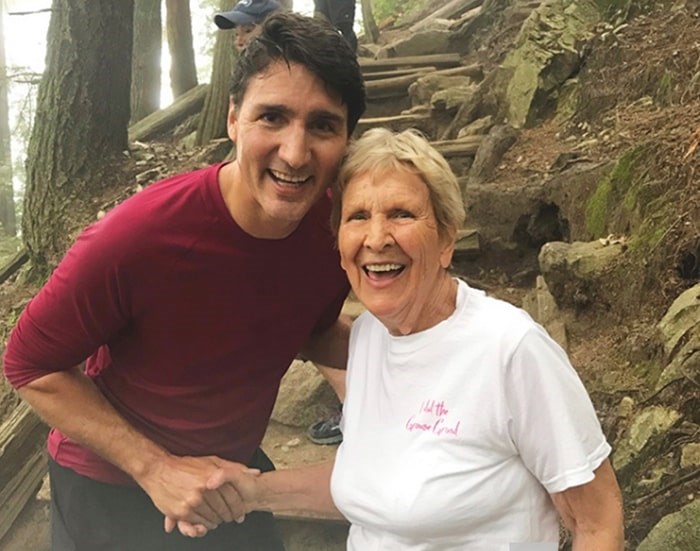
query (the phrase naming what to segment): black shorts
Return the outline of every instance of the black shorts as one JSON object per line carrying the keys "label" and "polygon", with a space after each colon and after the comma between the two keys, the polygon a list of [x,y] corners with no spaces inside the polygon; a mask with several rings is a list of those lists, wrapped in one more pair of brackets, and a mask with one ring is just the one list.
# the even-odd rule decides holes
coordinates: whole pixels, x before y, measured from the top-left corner
{"label": "black shorts", "polygon": [[[242,524],[232,523],[222,524],[202,538],[190,538],[183,536],[176,530],[170,534],[165,533],[163,526],[164,516],[153,504],[149,497],[140,487],[105,484],[80,475],[69,469],[61,466],[49,459],[51,490],[51,551],[285,551],[272,514],[263,512],[249,513]],[[258,450],[249,465],[267,472],[275,467],[262,451]]]}

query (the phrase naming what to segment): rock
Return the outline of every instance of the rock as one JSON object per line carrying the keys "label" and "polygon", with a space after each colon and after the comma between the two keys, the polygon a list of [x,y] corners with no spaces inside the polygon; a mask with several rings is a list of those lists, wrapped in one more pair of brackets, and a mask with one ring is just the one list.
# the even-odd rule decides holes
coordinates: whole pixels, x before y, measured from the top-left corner
{"label": "rock", "polygon": [[488,133],[494,124],[494,118],[490,114],[489,116],[483,117],[476,120],[459,130],[457,137],[458,139],[469,136],[489,134]]}
{"label": "rock", "polygon": [[686,445],[682,448],[680,464],[682,468],[695,467],[700,467],[700,443],[691,443]]}
{"label": "rock", "polygon": [[454,112],[472,97],[474,93],[475,87],[470,85],[463,85],[461,86],[453,87],[438,91],[431,97],[430,102],[431,107],[437,111],[441,111]]}
{"label": "rock", "polygon": [[469,173],[470,181],[477,183],[483,182],[489,179],[500,162],[504,154],[517,140],[519,132],[509,125],[499,125],[493,127],[489,133],[484,139],[476,154],[474,161]]}
{"label": "rock", "polygon": [[542,4],[527,18],[517,39],[517,47],[508,54],[500,70],[502,74],[499,80],[505,80],[507,84],[504,100],[507,106],[508,120],[515,126],[529,126],[545,116],[547,112],[556,102],[552,100],[560,86],[579,69],[583,46],[592,35],[593,28],[600,20],[600,13],[595,0],[583,0],[575,2],[568,0],[553,0]]}
{"label": "rock", "polygon": [[563,242],[550,242],[543,245],[538,256],[540,270],[558,305],[579,308],[587,306],[595,299],[596,280],[603,274],[606,267],[619,255],[625,250],[622,243],[605,246],[600,241],[567,243]]}
{"label": "rock", "polygon": [[700,547],[700,509],[700,500],[695,500],[676,512],[662,518],[653,528],[637,548],[637,551],[657,551],[662,550],[685,551],[697,551]]}
{"label": "rock", "polygon": [[470,87],[472,83],[472,79],[466,76],[456,75],[444,75],[436,72],[422,76],[409,86],[408,90],[411,100],[413,106],[421,105],[430,103],[431,99],[436,92],[450,88],[459,87]]}
{"label": "rock", "polygon": [[637,459],[650,442],[659,440],[659,436],[664,434],[682,416],[678,411],[658,406],[651,406],[643,410],[634,417],[627,431],[621,440],[617,442],[617,446],[613,455],[613,464],[618,471],[629,465],[633,460]]}
{"label": "rock", "polygon": [[537,276],[535,289],[524,296],[522,307],[526,311],[532,316],[534,320],[544,327],[550,335],[564,350],[568,350],[568,342],[566,332],[566,327],[554,298],[550,292],[544,279],[542,276]]}
{"label": "rock", "polygon": [[692,380],[697,378],[700,373],[700,283],[682,293],[673,303],[657,326],[661,337],[668,364],[663,371],[656,386],[658,390],[673,381],[681,378],[688,377]]}
{"label": "rock", "polygon": [[377,54],[377,58],[410,56],[436,54],[448,52],[451,32],[446,30],[428,30],[415,33],[406,38],[394,42],[386,46]]}
{"label": "rock", "polygon": [[292,364],[282,380],[277,399],[272,414],[272,419],[286,425],[301,427],[306,427],[315,421],[325,416],[337,406],[338,401],[331,387],[320,374],[313,363],[295,360]]}

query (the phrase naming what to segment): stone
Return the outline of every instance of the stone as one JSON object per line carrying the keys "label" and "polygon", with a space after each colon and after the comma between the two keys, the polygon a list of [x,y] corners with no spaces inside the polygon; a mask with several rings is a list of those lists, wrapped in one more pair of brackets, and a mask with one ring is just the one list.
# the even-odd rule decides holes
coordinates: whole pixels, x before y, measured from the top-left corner
{"label": "stone", "polygon": [[434,71],[433,73],[422,76],[409,86],[408,90],[413,106],[429,104],[434,94],[439,91],[451,88],[470,88],[472,84],[472,79],[466,76],[458,75],[444,75]]}
{"label": "stone", "polygon": [[601,17],[596,2],[592,0],[553,0],[541,4],[526,20],[516,41],[517,47],[508,54],[500,70],[507,85],[504,98],[508,113],[508,120],[515,126],[528,126],[547,115],[547,109],[556,102],[552,100],[552,95],[556,96],[558,88],[577,71],[581,62],[583,48]]}
{"label": "stone", "polygon": [[338,400],[333,390],[316,368],[312,362],[304,362],[300,360],[294,360],[281,382],[279,392],[271,417],[275,421],[286,425],[305,428],[317,420],[326,416],[337,407]]}
{"label": "stone", "polygon": [[464,85],[462,86],[452,87],[444,90],[440,90],[433,94],[430,100],[431,109],[439,111],[455,112],[461,105],[470,100],[474,93],[475,88],[470,85]]}
{"label": "stone", "polygon": [[700,504],[700,500],[695,500],[679,510],[662,518],[652,529],[644,540],[637,546],[637,551],[657,551],[662,550],[685,551],[697,551],[700,547]]}
{"label": "stone", "polygon": [[422,55],[441,54],[449,51],[449,44],[452,33],[446,30],[425,30],[427,31],[417,32],[405,38],[389,44],[381,49],[377,54],[377,58],[385,58]]}
{"label": "stone", "polygon": [[489,133],[482,142],[475,156],[474,161],[469,173],[469,178],[471,182],[478,183],[484,182],[490,178],[501,161],[505,153],[514,145],[518,138],[519,132],[510,125],[497,125],[492,128]]}
{"label": "stone", "polygon": [[540,274],[536,279],[535,289],[524,296],[522,306],[533,318],[536,321],[544,327],[550,335],[564,350],[568,350],[568,341],[566,333],[566,327],[554,298],[551,294],[543,277]]}
{"label": "stone", "polygon": [[660,406],[651,406],[638,413],[633,419],[628,430],[618,443],[613,456],[613,462],[615,469],[619,470],[626,466],[637,457],[652,439],[667,431],[682,416],[678,411]]}
{"label": "stone", "polygon": [[686,445],[682,447],[680,464],[682,468],[695,467],[700,467],[700,443],[691,443]]}
{"label": "stone", "polygon": [[553,242],[545,243],[540,250],[538,260],[541,272],[558,305],[579,308],[589,305],[594,300],[595,286],[596,280],[602,275],[605,269],[626,249],[623,243],[605,245],[599,241],[591,242]]}
{"label": "stone", "polygon": [[477,119],[471,123],[459,130],[457,137],[458,139],[469,136],[480,135],[486,135],[494,125],[494,120],[493,116],[489,115],[488,116]]}

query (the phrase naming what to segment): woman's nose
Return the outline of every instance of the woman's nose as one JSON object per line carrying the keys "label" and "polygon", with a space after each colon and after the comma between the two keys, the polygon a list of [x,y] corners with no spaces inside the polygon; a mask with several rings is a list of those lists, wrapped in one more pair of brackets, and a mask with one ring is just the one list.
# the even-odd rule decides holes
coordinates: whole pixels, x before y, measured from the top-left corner
{"label": "woman's nose", "polygon": [[394,240],[389,225],[385,219],[381,217],[375,216],[369,220],[365,242],[365,246],[373,250],[380,250],[394,243]]}
{"label": "woman's nose", "polygon": [[310,150],[306,128],[299,128],[292,125],[282,137],[282,142],[279,148],[279,156],[287,165],[293,168],[300,168],[307,164],[310,160]]}

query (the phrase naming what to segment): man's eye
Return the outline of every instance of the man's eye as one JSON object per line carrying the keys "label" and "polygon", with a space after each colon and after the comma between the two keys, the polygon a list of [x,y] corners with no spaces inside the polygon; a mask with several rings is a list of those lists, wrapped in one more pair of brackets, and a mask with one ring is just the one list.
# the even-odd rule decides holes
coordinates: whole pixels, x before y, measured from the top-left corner
{"label": "man's eye", "polygon": [[266,121],[264,122],[274,123],[279,121],[281,117],[278,113],[265,113],[261,115],[261,120]]}

